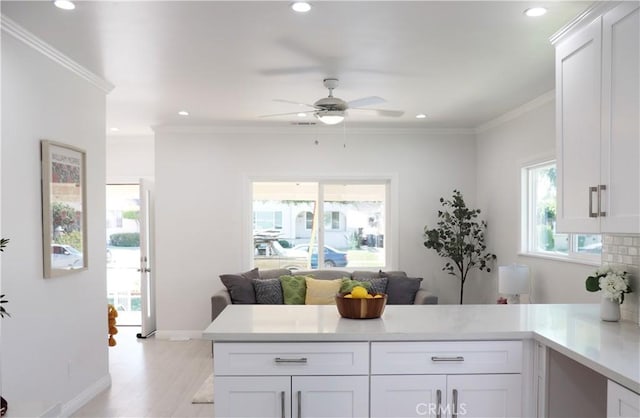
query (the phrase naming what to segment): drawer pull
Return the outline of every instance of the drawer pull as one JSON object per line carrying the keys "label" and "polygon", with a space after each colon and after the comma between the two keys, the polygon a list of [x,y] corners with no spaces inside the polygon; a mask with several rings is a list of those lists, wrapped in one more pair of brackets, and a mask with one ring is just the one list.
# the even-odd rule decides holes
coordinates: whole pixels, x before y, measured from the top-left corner
{"label": "drawer pull", "polygon": [[308,359],[304,357],[300,358],[294,358],[292,359],[275,357],[275,363],[287,363],[306,364],[308,360]]}
{"label": "drawer pull", "polygon": [[460,362],[464,361],[464,357],[463,356],[449,357],[442,357],[432,356],[430,361],[437,362]]}

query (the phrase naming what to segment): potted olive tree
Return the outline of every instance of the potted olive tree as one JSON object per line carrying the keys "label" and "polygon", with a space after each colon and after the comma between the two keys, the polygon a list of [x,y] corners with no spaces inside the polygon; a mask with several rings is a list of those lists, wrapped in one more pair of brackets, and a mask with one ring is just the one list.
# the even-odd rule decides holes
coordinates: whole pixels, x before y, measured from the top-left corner
{"label": "potted olive tree", "polygon": [[460,281],[460,304],[463,304],[464,285],[471,270],[476,268],[482,271],[491,272],[490,263],[496,259],[496,255],[486,251],[485,234],[487,223],[483,220],[477,221],[480,209],[468,209],[459,190],[454,190],[451,200],[439,199],[444,209],[438,211],[438,220],[436,228],[430,229],[426,225],[424,231],[424,246],[435,251],[442,257],[449,258],[442,270],[451,275],[458,277]]}
{"label": "potted olive tree", "polygon": [[[9,301],[5,299],[5,294],[0,294],[0,318],[4,318],[6,316],[10,316],[3,305]],[[5,399],[0,396],[0,415],[5,415],[8,407]],[[0,252],[4,252],[4,249],[8,243],[10,239],[0,238]]]}

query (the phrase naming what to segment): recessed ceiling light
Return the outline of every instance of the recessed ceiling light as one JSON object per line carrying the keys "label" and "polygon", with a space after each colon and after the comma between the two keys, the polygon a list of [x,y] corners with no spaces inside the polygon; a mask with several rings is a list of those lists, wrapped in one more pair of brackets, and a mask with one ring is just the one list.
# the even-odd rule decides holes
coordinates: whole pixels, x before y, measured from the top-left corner
{"label": "recessed ceiling light", "polygon": [[184,110],[182,110],[178,112],[178,115],[183,116],[189,116],[189,112]]}
{"label": "recessed ceiling light", "polygon": [[117,132],[121,130],[117,127],[111,127],[110,130],[112,132]]}
{"label": "recessed ceiling light", "polygon": [[296,114],[298,115],[296,116],[301,117],[305,117],[308,115],[305,113],[301,112]]}
{"label": "recessed ceiling light", "polygon": [[54,0],[54,5],[58,8],[65,10],[71,10],[75,9],[75,5],[72,1],[68,0]]}
{"label": "recessed ceiling light", "polygon": [[311,4],[307,2],[301,1],[297,1],[291,4],[291,8],[295,11],[301,13],[305,13],[311,10]]}
{"label": "recessed ceiling light", "polygon": [[524,11],[524,14],[529,17],[538,17],[543,15],[546,14],[547,10],[546,8],[540,7],[532,7],[534,8],[529,8]]}
{"label": "recessed ceiling light", "polygon": [[418,119],[422,119],[426,118],[426,114],[417,114],[415,117]]}

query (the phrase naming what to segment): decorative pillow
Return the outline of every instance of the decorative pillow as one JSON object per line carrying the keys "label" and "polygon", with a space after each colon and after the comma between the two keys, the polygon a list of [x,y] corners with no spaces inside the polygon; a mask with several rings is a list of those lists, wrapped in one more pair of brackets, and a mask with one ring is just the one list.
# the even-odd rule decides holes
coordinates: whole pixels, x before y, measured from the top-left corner
{"label": "decorative pillow", "polygon": [[414,304],[415,296],[421,284],[422,278],[413,278],[402,276],[388,276],[387,293],[388,297],[387,304]]}
{"label": "decorative pillow", "polygon": [[283,304],[283,293],[281,283],[278,277],[271,279],[253,279],[252,281],[255,292],[256,300],[257,304]]}
{"label": "decorative pillow", "polygon": [[358,281],[369,283],[370,285],[369,291],[373,293],[388,293],[388,278],[384,277],[380,278],[367,278],[361,277]]}
{"label": "decorative pillow", "polygon": [[335,304],[335,296],[340,290],[343,280],[343,279],[328,280],[316,279],[310,277],[306,277],[306,290],[305,305],[324,305]]}
{"label": "decorative pillow", "polygon": [[306,286],[306,276],[298,276],[284,275],[279,278],[282,287],[284,304],[300,305],[305,304]]}
{"label": "decorative pillow", "polygon": [[343,278],[342,283],[339,290],[340,293],[346,293],[351,292],[354,287],[358,286],[362,286],[366,288],[369,292],[371,289],[371,283],[369,282],[360,281],[354,280],[347,278]]}
{"label": "decorative pillow", "polygon": [[224,274],[219,276],[222,282],[228,290],[233,304],[255,304],[256,300],[255,293],[252,282],[252,279],[259,279],[258,267],[248,272],[237,274]]}

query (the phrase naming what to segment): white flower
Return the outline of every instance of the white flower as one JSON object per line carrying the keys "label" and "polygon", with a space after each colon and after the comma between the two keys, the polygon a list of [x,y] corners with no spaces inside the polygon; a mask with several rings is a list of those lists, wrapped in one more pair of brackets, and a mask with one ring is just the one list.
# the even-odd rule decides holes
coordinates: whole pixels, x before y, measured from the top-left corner
{"label": "white flower", "polygon": [[611,300],[616,300],[620,303],[622,303],[622,294],[628,292],[629,287],[627,279],[624,272],[621,273],[610,271],[605,275],[599,278],[599,287],[603,292],[603,296]]}

